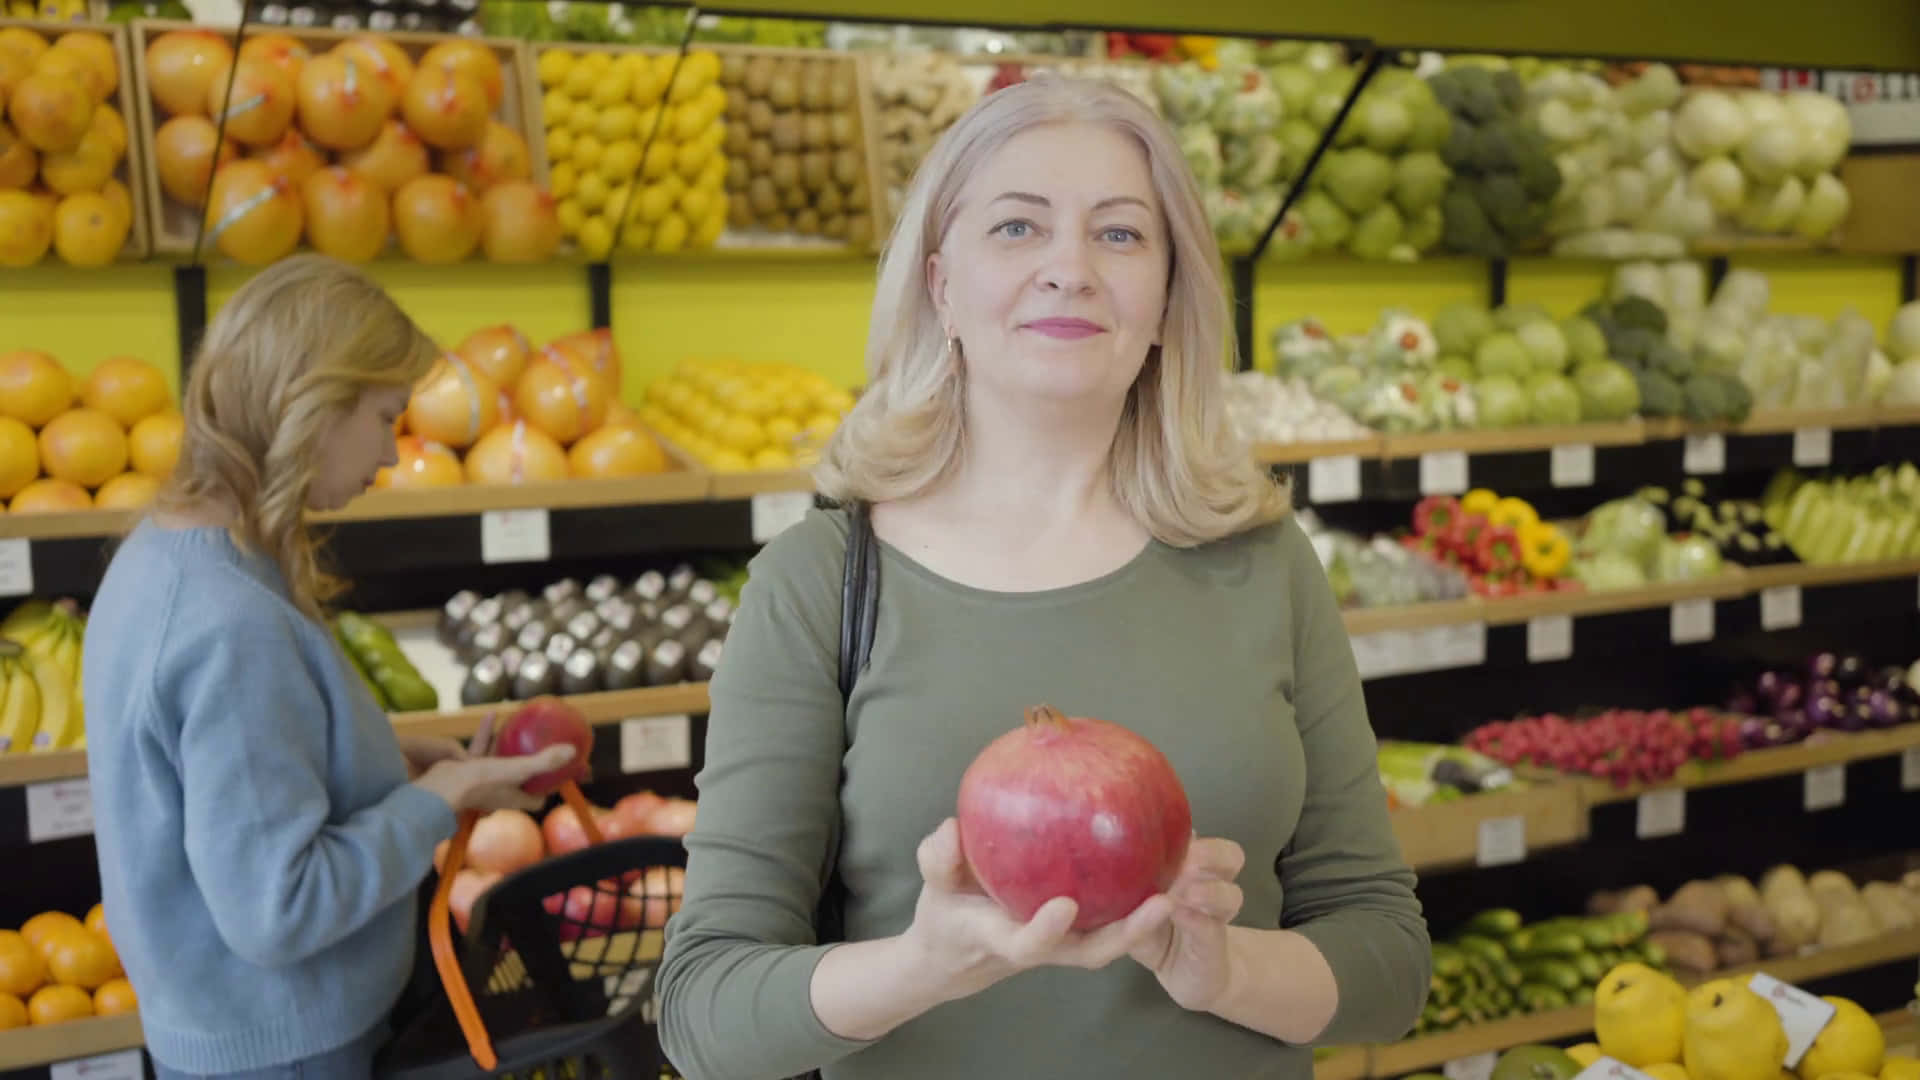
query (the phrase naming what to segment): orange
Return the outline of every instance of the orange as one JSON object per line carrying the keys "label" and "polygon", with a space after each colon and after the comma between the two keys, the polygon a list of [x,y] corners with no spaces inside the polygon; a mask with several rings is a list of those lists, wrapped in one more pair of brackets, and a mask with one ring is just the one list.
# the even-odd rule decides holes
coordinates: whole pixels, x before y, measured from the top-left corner
{"label": "orange", "polygon": [[137,1007],[137,999],[134,989],[125,977],[110,980],[96,991],[93,997],[95,1015],[106,1016],[136,1011]]}
{"label": "orange", "polygon": [[26,1004],[32,1025],[48,1025],[91,1016],[94,1012],[92,998],[86,991],[74,986],[50,985],[36,992]]}
{"label": "orange", "polygon": [[87,913],[83,921],[86,928],[104,936],[108,936],[103,903],[96,903]]}
{"label": "orange", "polygon": [[38,950],[20,933],[9,930],[0,930],[0,993],[25,998],[45,983],[47,974],[44,962]]}
{"label": "orange", "polygon": [[55,932],[46,948],[48,967],[54,981],[92,991],[123,974],[116,951],[104,936],[81,927],[75,930]]}
{"label": "orange", "polygon": [[27,1007],[19,997],[9,993],[0,993],[0,1031],[29,1026],[31,1022]]}
{"label": "orange", "polygon": [[58,911],[47,911],[34,916],[21,926],[20,934],[44,956],[47,946],[47,940],[56,930],[84,929],[84,923],[67,913]]}

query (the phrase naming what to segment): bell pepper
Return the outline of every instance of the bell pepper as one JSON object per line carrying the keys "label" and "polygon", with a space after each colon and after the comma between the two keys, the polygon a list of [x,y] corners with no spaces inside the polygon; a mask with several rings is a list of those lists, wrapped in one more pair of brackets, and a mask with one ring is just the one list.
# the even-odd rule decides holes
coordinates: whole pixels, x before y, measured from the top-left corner
{"label": "bell pepper", "polygon": [[1512,572],[1523,568],[1523,556],[1522,547],[1518,534],[1512,527],[1504,525],[1490,525],[1479,534],[1476,550],[1477,560],[1483,571],[1491,576],[1507,578]]}
{"label": "bell pepper", "polygon": [[1487,488],[1476,488],[1466,493],[1461,499],[1462,510],[1466,513],[1489,517],[1500,500],[1496,493]]}
{"label": "bell pepper", "polygon": [[1552,523],[1536,521],[1519,531],[1524,568],[1536,578],[1546,580],[1557,578],[1567,568],[1571,555],[1571,545],[1567,536]]}
{"label": "bell pepper", "polygon": [[1488,516],[1490,522],[1496,525],[1506,525],[1517,531],[1524,525],[1539,521],[1538,512],[1524,500],[1517,497],[1509,496],[1500,499]]}
{"label": "bell pepper", "polygon": [[1459,501],[1451,495],[1435,495],[1422,498],[1416,505],[1413,512],[1414,528],[1417,534],[1425,535],[1442,531],[1461,518],[1461,509]]}

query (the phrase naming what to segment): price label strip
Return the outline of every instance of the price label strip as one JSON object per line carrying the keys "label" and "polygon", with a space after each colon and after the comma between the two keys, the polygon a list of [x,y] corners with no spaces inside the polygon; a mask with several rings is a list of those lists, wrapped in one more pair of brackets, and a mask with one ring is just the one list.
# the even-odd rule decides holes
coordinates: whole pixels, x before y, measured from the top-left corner
{"label": "price label strip", "polygon": [[1449,1080],[1489,1080],[1496,1064],[1498,1055],[1493,1052],[1485,1052],[1447,1061],[1443,1067],[1443,1075]]}
{"label": "price label strip", "polygon": [[31,785],[26,788],[28,843],[38,843],[91,834],[94,830],[89,779],[81,777],[71,779]]}
{"label": "price label strip", "polygon": [[1920,746],[1908,747],[1902,754],[1901,777],[1902,791],[1920,790]]}
{"label": "price label strip", "polygon": [[1593,485],[1595,477],[1595,447],[1591,444],[1566,444],[1553,446],[1550,456],[1550,482],[1554,488],[1588,487]]}
{"label": "price label strip", "polygon": [[1670,609],[1670,640],[1675,645],[1705,642],[1713,639],[1715,630],[1715,602],[1708,598],[1694,598],[1675,602]]}
{"label": "price label strip", "polygon": [[1842,762],[1808,769],[1804,774],[1804,810],[1813,812],[1836,808],[1844,805],[1846,798],[1846,766]]}
{"label": "price label strip", "polygon": [[1788,1051],[1784,1064],[1789,1071],[1796,1068],[1822,1031],[1837,1013],[1836,1007],[1816,996],[1764,973],[1757,973],[1749,981],[1749,988],[1769,1002],[1778,1014],[1788,1037]]}
{"label": "price label strip", "polygon": [[490,564],[550,561],[551,555],[550,514],[546,508],[487,511],[481,515],[481,546],[483,563]]}
{"label": "price label strip", "polygon": [[1794,434],[1793,459],[1796,467],[1816,468],[1829,466],[1832,456],[1832,429],[1827,427],[1799,428]]}
{"label": "price label strip", "polygon": [[1784,585],[1764,589],[1761,593],[1761,622],[1763,629],[1770,631],[1796,628],[1802,624],[1802,595],[1800,585]]}
{"label": "price label strip", "polygon": [[1652,1080],[1649,1074],[1615,1059],[1603,1056],[1575,1075],[1574,1080]]}
{"label": "price label strip", "polygon": [[627,774],[689,768],[692,763],[691,717],[685,714],[629,718],[620,723],[621,771]]}
{"label": "price label strip", "polygon": [[1478,825],[1476,864],[1481,867],[1491,867],[1518,863],[1526,860],[1525,817],[1517,816],[1502,817],[1483,819]]}
{"label": "price label strip", "polygon": [[1330,457],[1318,457],[1308,460],[1308,499],[1316,504],[1356,501],[1361,496],[1361,470],[1358,455],[1338,455]]}
{"label": "price label strip", "polygon": [[1573,617],[1567,614],[1541,615],[1528,620],[1527,627],[1527,658],[1530,663],[1538,663],[1568,660],[1573,654]]}
{"label": "price label strip", "polygon": [[1354,636],[1351,640],[1357,666],[1363,680],[1481,665],[1486,661],[1486,623],[1466,623],[1415,630],[1392,630]]}
{"label": "price label strip", "polygon": [[27,596],[33,592],[34,585],[31,554],[31,542],[24,538],[0,539],[0,597]]}
{"label": "price label strip", "polygon": [[1636,814],[1636,836],[1642,839],[1656,838],[1677,835],[1684,831],[1686,810],[1686,791],[1680,788],[1669,788],[1644,793],[1637,799]]}
{"label": "price label strip", "polygon": [[112,1053],[55,1063],[49,1066],[49,1080],[142,1080],[145,1074],[142,1050],[136,1048]]}
{"label": "price label strip", "polygon": [[1422,454],[1419,461],[1419,488],[1422,495],[1458,495],[1467,492],[1469,484],[1468,454],[1461,450],[1433,451]]}

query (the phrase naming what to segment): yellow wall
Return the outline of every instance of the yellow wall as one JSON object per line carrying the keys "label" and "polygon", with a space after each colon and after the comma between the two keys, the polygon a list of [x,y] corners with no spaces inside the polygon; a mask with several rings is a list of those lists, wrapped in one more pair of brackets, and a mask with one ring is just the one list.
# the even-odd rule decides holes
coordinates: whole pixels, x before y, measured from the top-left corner
{"label": "yellow wall", "polygon": [[114,355],[133,355],[156,363],[173,379],[177,372],[177,335],[174,316],[171,267],[159,264],[127,264],[83,272],[49,263],[29,270],[0,270],[0,352],[24,347],[52,353],[77,375],[84,375],[102,360]]}

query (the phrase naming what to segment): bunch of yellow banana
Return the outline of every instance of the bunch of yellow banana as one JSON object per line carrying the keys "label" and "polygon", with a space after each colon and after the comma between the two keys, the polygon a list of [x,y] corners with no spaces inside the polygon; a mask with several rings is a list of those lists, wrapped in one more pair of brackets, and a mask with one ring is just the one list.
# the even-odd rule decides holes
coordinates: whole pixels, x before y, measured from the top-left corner
{"label": "bunch of yellow banana", "polygon": [[28,600],[0,623],[0,754],[85,748],[81,673],[85,618],[69,600],[54,604]]}

